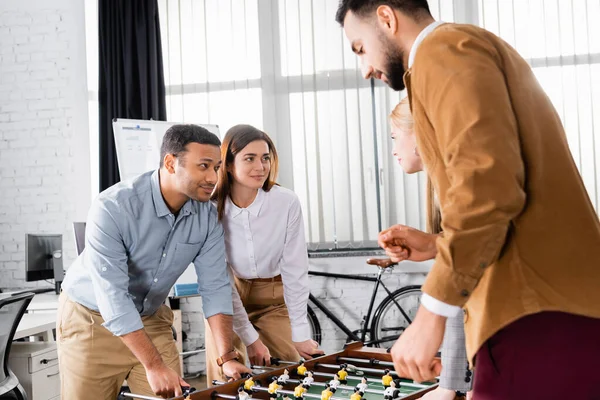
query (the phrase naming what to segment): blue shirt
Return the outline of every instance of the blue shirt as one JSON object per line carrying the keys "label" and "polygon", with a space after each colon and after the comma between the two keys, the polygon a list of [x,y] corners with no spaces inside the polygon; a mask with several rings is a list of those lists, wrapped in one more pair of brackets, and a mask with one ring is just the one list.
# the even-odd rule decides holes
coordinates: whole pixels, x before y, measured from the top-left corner
{"label": "blue shirt", "polygon": [[226,266],[223,230],[217,218],[216,208],[212,204],[188,200],[175,218],[166,205],[160,191],[158,170],[146,173],[132,180],[119,183],[102,192],[93,203],[88,214],[85,235],[85,249],[68,270],[62,286],[70,299],[93,310],[99,311],[105,321],[103,325],[115,335],[120,336],[143,328],[141,316],[154,314],[165,300],[171,288],[190,263],[194,263],[203,300],[204,317],[220,314],[232,315],[232,290]]}

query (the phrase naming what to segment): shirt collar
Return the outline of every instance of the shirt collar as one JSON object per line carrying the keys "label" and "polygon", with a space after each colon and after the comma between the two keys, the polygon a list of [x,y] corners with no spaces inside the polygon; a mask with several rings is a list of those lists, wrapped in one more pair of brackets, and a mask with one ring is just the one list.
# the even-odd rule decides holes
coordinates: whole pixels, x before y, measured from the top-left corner
{"label": "shirt collar", "polygon": [[227,198],[227,206],[226,210],[229,215],[233,218],[235,218],[245,210],[254,216],[259,216],[262,206],[264,202],[265,194],[264,190],[262,188],[258,190],[257,195],[251,205],[246,208],[241,208],[234,204],[229,195]]}
{"label": "shirt collar", "polygon": [[408,66],[409,70],[412,66],[416,53],[418,47],[425,38],[428,35],[439,26],[446,22],[440,21],[434,21],[429,25],[422,30],[417,37],[414,42],[409,53]]}
{"label": "shirt collar", "polygon": [[[160,181],[159,168],[152,173],[151,178],[151,186],[152,196],[155,208],[156,213],[158,217],[163,217],[172,214],[165,202],[160,189]],[[192,203],[193,201],[192,199],[188,199],[181,209],[180,214],[183,215],[195,214],[196,210]]]}

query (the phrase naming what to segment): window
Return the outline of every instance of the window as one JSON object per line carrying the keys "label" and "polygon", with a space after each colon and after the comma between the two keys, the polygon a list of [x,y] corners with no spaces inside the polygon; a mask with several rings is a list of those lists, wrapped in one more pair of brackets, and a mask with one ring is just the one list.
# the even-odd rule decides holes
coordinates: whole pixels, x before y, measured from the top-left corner
{"label": "window", "polygon": [[[388,114],[405,93],[393,92],[382,83],[362,80],[357,60],[334,18],[339,0],[159,0],[167,98],[168,120],[176,122],[212,123],[220,126],[221,134],[237,123],[248,123],[266,131],[274,140],[280,154],[280,183],[298,193],[303,207],[307,238],[313,248],[374,246],[379,229],[398,223],[425,228],[425,178],[423,174],[405,175],[391,156]],[[563,119],[573,154],[596,208],[599,200],[596,160],[600,150],[595,137],[600,119],[600,42],[590,39],[600,37],[600,26],[592,24],[591,16],[600,15],[600,3],[596,0],[567,1],[559,0],[430,0],[430,7],[435,19],[478,24],[499,35],[513,45],[529,62]]]}
{"label": "window", "polygon": [[526,1],[490,0],[478,0],[480,25],[500,36],[514,47],[530,64],[536,76],[553,103],[563,122],[572,154],[582,176],[589,195],[597,211],[600,200],[598,190],[600,183],[597,161],[600,154],[600,144],[597,137],[600,133],[600,42],[596,38],[600,37],[600,26],[594,18],[600,14],[600,2],[596,0],[530,0]]}

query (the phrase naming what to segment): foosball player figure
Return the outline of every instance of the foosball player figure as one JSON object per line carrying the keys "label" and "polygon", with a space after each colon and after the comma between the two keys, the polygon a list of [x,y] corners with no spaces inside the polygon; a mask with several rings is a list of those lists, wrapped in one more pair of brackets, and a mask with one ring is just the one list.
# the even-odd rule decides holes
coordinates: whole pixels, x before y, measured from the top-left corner
{"label": "foosball player figure", "polygon": [[330,399],[333,395],[333,391],[332,391],[330,386],[329,383],[327,383],[325,388],[321,393],[321,400],[330,400]]}
{"label": "foosball player figure", "polygon": [[252,399],[252,396],[246,392],[243,385],[240,385],[238,389],[238,393],[237,398],[239,400],[248,400]]}
{"label": "foosball player figure", "polygon": [[256,385],[254,381],[252,376],[250,376],[244,383],[244,389],[246,392],[247,393],[251,395],[253,392],[253,387]]}
{"label": "foosball player figure", "polygon": [[361,382],[357,384],[355,388],[361,395],[362,396],[364,396],[365,393],[367,388],[368,388],[367,378],[366,377],[362,377],[361,380]]}
{"label": "foosball player figure", "polygon": [[363,400],[362,395],[355,389],[354,393],[350,396],[350,400]]}
{"label": "foosball player figure", "polygon": [[384,387],[384,388],[388,388],[393,380],[393,378],[390,374],[390,371],[391,370],[387,369],[384,371],[384,375],[382,377],[382,383]]}
{"label": "foosball player figure", "polygon": [[341,368],[337,373],[337,377],[338,375],[341,384],[345,384],[347,383],[347,379],[348,373],[346,370],[347,366],[346,364],[341,364]]}
{"label": "foosball player figure", "polygon": [[286,384],[289,378],[289,373],[287,369],[284,369],[284,370],[283,374],[279,376],[278,381],[279,384],[284,385]]}
{"label": "foosball player figure", "polygon": [[304,361],[302,359],[299,363],[299,365],[297,368],[297,375],[301,376],[305,376],[307,369],[304,365]]}
{"label": "foosball player figure", "polygon": [[295,387],[294,392],[295,400],[303,400],[304,398],[304,394],[306,391],[306,390],[301,383],[299,385]]}
{"label": "foosball player figure", "polygon": [[329,383],[330,388],[333,393],[335,393],[338,387],[341,383],[337,374],[335,374],[333,378]]}
{"label": "foosball player figure", "polygon": [[307,371],[306,376],[303,380],[302,383],[305,389],[309,389],[312,384],[314,381],[313,374],[311,371]]}
{"label": "foosball player figure", "polygon": [[279,385],[278,380],[276,376],[271,376],[267,381],[269,384],[267,391],[269,393],[269,397],[273,399],[277,398],[278,396],[278,390],[282,389],[282,385]]}
{"label": "foosball player figure", "polygon": [[392,380],[390,384],[390,386],[385,389],[383,394],[385,400],[391,400],[395,399],[399,396],[400,392],[400,391],[397,387],[397,381]]}

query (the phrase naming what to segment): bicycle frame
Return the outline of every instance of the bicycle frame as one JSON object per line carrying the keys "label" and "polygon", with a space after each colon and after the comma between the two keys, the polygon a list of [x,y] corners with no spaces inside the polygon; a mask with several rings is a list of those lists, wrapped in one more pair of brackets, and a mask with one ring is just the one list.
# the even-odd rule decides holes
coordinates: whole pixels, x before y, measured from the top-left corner
{"label": "bicycle frame", "polygon": [[[367,343],[365,341],[367,332],[370,328],[371,316],[380,284],[390,297],[393,293],[387,288],[381,279],[384,269],[380,267],[376,278],[366,276],[342,274],[338,274],[325,272],[309,271],[309,275],[334,278],[375,282],[375,286],[371,297],[368,310],[364,320],[364,325],[360,337],[352,331],[331,311],[319,300],[314,297],[310,292],[309,299],[351,339],[354,341],[360,341],[366,345],[377,344],[386,340],[371,341]],[[405,318],[410,322],[411,320],[399,304],[394,301]]]}

